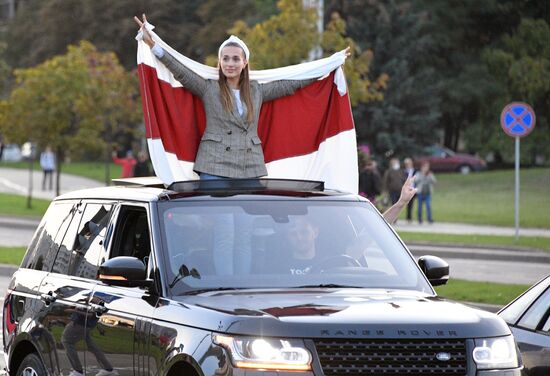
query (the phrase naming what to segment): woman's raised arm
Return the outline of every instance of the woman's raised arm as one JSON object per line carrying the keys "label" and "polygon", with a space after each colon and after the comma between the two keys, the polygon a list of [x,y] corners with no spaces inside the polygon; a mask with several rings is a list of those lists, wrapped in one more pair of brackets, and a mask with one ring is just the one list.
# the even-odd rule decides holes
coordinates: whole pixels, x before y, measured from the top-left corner
{"label": "woman's raised arm", "polygon": [[[206,79],[197,74],[171,55],[160,47],[162,54],[156,56],[168,69],[173,74],[175,79],[179,81],[182,85],[184,87],[202,98],[202,96],[206,89]],[[155,43],[145,25],[147,21],[145,14],[142,14],[142,21],[138,17],[134,16],[134,20],[138,25],[143,35],[143,40],[153,51],[156,54],[153,48]]]}
{"label": "woman's raised arm", "polygon": [[143,20],[141,20],[136,16],[134,16],[134,20],[138,25],[143,35],[143,41],[151,48],[153,47],[155,43],[147,29],[146,30],[145,25],[147,22],[146,16],[144,13],[142,16]]}

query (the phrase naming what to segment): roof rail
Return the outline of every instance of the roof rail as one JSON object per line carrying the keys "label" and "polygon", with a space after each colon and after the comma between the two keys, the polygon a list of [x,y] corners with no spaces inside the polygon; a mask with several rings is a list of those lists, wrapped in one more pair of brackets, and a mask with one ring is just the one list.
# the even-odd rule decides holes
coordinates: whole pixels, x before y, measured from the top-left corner
{"label": "roof rail", "polygon": [[115,186],[144,187],[150,187],[165,188],[165,186],[159,178],[155,176],[150,176],[148,177],[139,177],[129,178],[111,179]]}
{"label": "roof rail", "polygon": [[176,192],[232,192],[230,193],[241,192],[274,191],[284,191],[307,192],[315,191],[320,192],[324,192],[324,182],[320,181],[297,180],[289,179],[250,178],[240,179],[232,179],[222,178],[220,179],[184,181],[173,183],[167,188]]}

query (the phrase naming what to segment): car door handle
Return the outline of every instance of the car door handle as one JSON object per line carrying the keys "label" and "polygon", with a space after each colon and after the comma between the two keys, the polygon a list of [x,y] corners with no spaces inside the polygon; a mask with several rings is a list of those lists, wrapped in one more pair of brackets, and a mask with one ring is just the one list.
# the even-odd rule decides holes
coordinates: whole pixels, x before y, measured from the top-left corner
{"label": "car door handle", "polygon": [[91,311],[95,313],[98,317],[107,312],[108,310],[109,309],[102,304],[95,304],[91,303],[90,306]]}
{"label": "car door handle", "polygon": [[45,305],[48,305],[56,301],[57,297],[52,291],[51,291],[46,294],[46,293],[39,294],[42,301],[44,301]]}

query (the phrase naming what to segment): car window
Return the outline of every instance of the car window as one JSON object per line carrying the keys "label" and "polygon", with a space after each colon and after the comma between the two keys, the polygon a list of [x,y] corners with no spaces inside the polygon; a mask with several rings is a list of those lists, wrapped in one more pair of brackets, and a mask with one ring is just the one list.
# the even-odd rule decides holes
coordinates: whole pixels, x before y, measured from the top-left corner
{"label": "car window", "polygon": [[40,270],[49,271],[54,263],[59,246],[61,240],[70,223],[77,204],[69,202],[53,202],[49,207],[40,226],[42,227],[36,233],[32,240],[27,253],[22,263],[22,267]]}
{"label": "car window", "polygon": [[194,289],[223,287],[262,288],[290,287],[333,284],[361,287],[411,289],[432,292],[431,287],[426,282],[409,254],[374,207],[363,202],[250,201],[216,202],[160,203],[165,262],[175,291],[179,293]]}
{"label": "car window", "polygon": [[83,210],[82,215],[79,221],[73,221],[62,243],[56,259],[56,265],[60,265],[57,271],[85,278],[96,278],[97,271],[100,258],[104,257],[105,251],[104,241],[113,205],[97,203],[86,204]]}
{"label": "car window", "polygon": [[518,326],[527,329],[532,330],[536,330],[543,325],[543,321],[542,323],[543,318],[547,318],[550,307],[550,288],[548,288],[532,305],[521,318],[519,322],[518,321]]}
{"label": "car window", "polygon": [[543,332],[545,332],[550,335],[550,315],[548,315],[546,322],[543,326],[542,329]]}
{"label": "car window", "polygon": [[120,256],[131,256],[139,258],[146,264],[151,251],[150,240],[151,239],[148,221],[147,211],[144,207],[134,206],[122,206],[118,216],[113,244],[109,258]]}
{"label": "car window", "polygon": [[529,307],[538,296],[546,289],[550,286],[550,278],[545,279],[532,287],[510,304],[506,307],[500,312],[499,311],[499,316],[505,320],[508,324],[515,325],[518,321],[522,315]]}

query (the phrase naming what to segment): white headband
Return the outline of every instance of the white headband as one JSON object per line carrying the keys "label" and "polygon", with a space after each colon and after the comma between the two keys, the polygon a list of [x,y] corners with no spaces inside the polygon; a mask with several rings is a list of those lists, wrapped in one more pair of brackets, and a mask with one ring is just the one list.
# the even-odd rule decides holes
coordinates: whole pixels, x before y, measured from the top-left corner
{"label": "white headband", "polygon": [[237,37],[233,35],[230,36],[230,37],[221,44],[219,48],[218,55],[219,59],[221,58],[221,54],[222,50],[226,45],[230,43],[234,43],[238,45],[238,46],[242,48],[245,54],[246,60],[249,60],[250,53],[248,48],[244,42],[240,39]]}

